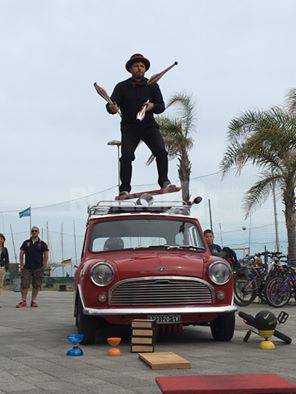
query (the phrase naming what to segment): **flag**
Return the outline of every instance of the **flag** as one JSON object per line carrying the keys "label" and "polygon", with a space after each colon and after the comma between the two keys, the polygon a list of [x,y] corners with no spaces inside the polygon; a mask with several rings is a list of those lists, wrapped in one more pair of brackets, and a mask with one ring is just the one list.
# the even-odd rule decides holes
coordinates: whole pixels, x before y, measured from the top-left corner
{"label": "flag", "polygon": [[28,208],[24,210],[19,212],[19,216],[20,218],[25,217],[31,216],[31,207]]}
{"label": "flag", "polygon": [[61,262],[62,265],[71,265],[72,263],[72,259],[70,258],[68,259],[66,259]]}

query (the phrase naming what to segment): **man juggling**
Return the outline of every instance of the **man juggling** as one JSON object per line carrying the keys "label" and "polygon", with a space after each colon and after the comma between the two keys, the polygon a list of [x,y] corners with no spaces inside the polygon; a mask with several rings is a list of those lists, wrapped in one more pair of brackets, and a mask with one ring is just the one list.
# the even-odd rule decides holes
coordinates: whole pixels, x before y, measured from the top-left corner
{"label": "man juggling", "polygon": [[[159,114],[165,111],[165,106],[160,89],[156,81],[160,79],[159,74],[154,76],[148,80],[145,76],[146,71],[150,68],[150,61],[141,54],[134,54],[127,62],[125,66],[126,70],[131,73],[131,77],[117,84],[110,98],[106,94],[107,98],[98,91],[108,102],[106,106],[107,110],[110,114],[120,113],[121,117],[121,144],[120,175],[121,181],[119,199],[125,199],[129,194],[131,190],[132,164],[135,158],[135,151],[140,141],[143,141],[149,148],[156,159],[158,174],[158,182],[163,192],[169,192],[175,190],[176,186],[171,184],[168,178],[168,156],[163,139],[160,133],[159,127],[154,118],[154,114]],[[164,71],[168,71],[172,66]]]}

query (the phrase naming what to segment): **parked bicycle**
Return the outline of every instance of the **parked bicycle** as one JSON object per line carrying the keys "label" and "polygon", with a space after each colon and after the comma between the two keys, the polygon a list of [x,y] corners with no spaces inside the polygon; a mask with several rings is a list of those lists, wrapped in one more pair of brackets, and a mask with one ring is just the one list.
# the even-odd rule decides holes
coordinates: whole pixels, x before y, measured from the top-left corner
{"label": "parked bicycle", "polygon": [[[234,300],[237,305],[242,306],[250,305],[258,296],[261,302],[266,302],[265,288],[267,283],[270,279],[278,276],[285,257],[279,253],[275,252],[266,252],[256,254],[253,256],[247,256],[245,259],[241,260],[241,266],[234,274]],[[270,259],[267,265],[265,260]],[[264,260],[261,260],[263,256]]]}
{"label": "parked bicycle", "polygon": [[278,276],[270,278],[267,282],[265,288],[265,295],[267,303],[272,306],[278,308],[282,307],[288,303],[289,303],[291,297],[294,296],[296,302],[296,268],[291,266],[285,266],[282,270]]}

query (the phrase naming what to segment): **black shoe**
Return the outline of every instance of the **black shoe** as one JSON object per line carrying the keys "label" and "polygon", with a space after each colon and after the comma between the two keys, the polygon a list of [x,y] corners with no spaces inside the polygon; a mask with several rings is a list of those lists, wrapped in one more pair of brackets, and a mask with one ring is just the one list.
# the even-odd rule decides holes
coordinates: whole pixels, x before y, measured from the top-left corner
{"label": "black shoe", "polygon": [[176,185],[171,184],[171,182],[169,181],[165,181],[163,184],[163,185],[162,189],[166,192],[168,192],[168,191],[176,189]]}
{"label": "black shoe", "polygon": [[117,199],[120,200],[124,200],[129,194],[129,192],[125,191],[121,191],[119,194]]}

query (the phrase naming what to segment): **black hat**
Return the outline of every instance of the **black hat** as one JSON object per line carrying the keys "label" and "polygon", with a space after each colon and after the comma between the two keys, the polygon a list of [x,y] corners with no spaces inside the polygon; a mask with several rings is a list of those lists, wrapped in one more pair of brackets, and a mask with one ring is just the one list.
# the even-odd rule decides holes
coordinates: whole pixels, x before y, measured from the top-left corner
{"label": "black hat", "polygon": [[142,54],[135,54],[131,56],[131,57],[127,62],[125,66],[127,71],[130,72],[130,67],[131,67],[133,63],[138,62],[143,62],[145,64],[146,70],[146,71],[150,68],[150,64],[149,60],[145,58]]}

